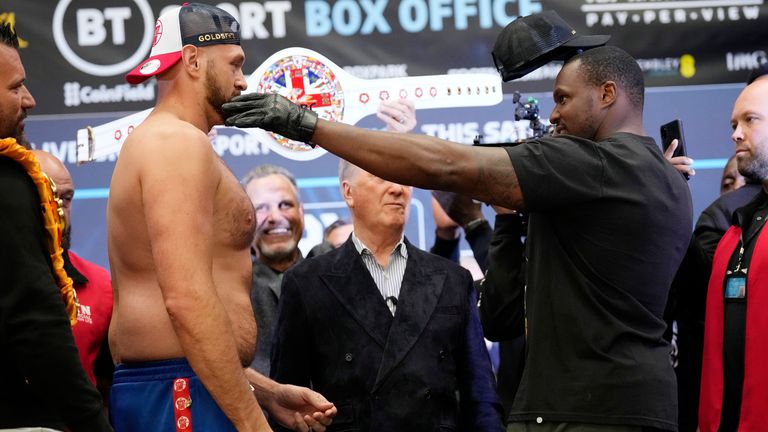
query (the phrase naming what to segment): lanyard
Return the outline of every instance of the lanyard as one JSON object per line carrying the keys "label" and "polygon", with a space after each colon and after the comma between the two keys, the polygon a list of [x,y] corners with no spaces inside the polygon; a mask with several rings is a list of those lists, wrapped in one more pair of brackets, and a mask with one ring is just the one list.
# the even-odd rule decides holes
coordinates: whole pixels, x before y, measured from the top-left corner
{"label": "lanyard", "polygon": [[746,268],[741,268],[742,263],[745,250],[744,245],[743,238],[743,234],[742,232],[739,242],[738,246],[739,248],[737,264],[735,270],[727,270],[726,275],[730,275],[734,273],[741,272],[742,274],[746,274],[748,269]]}
{"label": "lanyard", "polygon": [[750,229],[752,232],[747,238],[748,245],[744,243],[744,231],[741,232],[738,247],[738,256],[736,268],[733,270],[727,270],[726,275],[730,275],[739,272],[745,275],[748,269],[746,267],[742,268],[745,251],[745,248],[750,247],[753,241],[755,241],[761,232],[765,223],[766,218],[759,214],[759,210],[756,220],[753,220],[752,224],[759,224],[756,229]]}

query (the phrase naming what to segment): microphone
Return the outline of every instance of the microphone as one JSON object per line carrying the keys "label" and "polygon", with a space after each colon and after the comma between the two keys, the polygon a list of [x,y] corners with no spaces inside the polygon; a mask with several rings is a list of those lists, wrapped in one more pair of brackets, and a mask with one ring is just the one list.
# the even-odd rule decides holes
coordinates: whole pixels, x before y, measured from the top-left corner
{"label": "microphone", "polygon": [[391,302],[393,306],[397,306],[398,302],[398,298],[394,296],[389,296],[385,298],[385,300]]}

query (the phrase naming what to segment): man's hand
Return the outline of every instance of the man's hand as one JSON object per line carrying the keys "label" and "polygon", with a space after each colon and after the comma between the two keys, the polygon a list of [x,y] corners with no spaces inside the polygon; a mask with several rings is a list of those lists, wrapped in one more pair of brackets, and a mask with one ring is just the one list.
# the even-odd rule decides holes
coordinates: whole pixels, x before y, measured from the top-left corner
{"label": "man's hand", "polygon": [[445,240],[453,240],[459,237],[459,230],[460,226],[452,219],[448,215],[434,196],[432,198],[432,209],[436,227],[436,236]]}
{"label": "man's hand", "polygon": [[672,166],[687,177],[695,175],[695,171],[692,166],[694,160],[685,156],[672,157],[673,154],[678,145],[678,140],[674,139],[668,147],[664,153],[664,157],[673,165]]}
{"label": "man's hand", "polygon": [[337,412],[337,408],[318,393],[304,387],[284,384],[278,384],[268,397],[258,397],[262,404],[277,421],[285,426],[298,431],[306,432],[310,430],[317,432],[324,432]]}
{"label": "man's hand", "polygon": [[260,128],[277,133],[289,139],[306,143],[310,143],[317,123],[317,114],[309,108],[299,106],[284,97],[277,94],[250,93],[245,95],[238,96],[221,106],[227,117],[225,121],[225,125],[243,128]]}
{"label": "man's hand", "polygon": [[384,122],[388,131],[394,132],[407,133],[413,130],[417,124],[415,107],[412,101],[405,99],[396,99],[398,100],[385,101],[380,104],[376,116]]}
{"label": "man's hand", "polygon": [[481,204],[469,197],[451,192],[439,191],[436,190],[432,192],[433,196],[451,219],[455,221],[461,226],[466,229],[467,224],[472,221],[483,218],[483,214],[481,208]]}

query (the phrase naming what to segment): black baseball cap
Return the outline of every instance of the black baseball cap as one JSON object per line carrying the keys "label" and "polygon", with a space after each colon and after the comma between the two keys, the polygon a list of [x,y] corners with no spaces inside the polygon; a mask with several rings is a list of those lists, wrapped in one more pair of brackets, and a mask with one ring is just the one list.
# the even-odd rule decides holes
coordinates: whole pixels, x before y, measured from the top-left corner
{"label": "black baseball cap", "polygon": [[610,39],[610,35],[578,35],[576,31],[554,11],[549,10],[523,17],[519,17],[507,25],[497,37],[492,53],[494,64],[505,82],[519,78],[554,60],[565,60],[577,52],[604,45]]}
{"label": "black baseball cap", "polygon": [[153,44],[149,58],[144,61],[125,76],[126,81],[132,84],[137,84],[166,70],[178,62],[181,57],[181,50],[184,45],[205,46],[219,44],[240,44],[240,26],[236,19],[222,9],[209,5],[197,3],[186,3],[181,6],[173,8],[162,14],[156,21]]}

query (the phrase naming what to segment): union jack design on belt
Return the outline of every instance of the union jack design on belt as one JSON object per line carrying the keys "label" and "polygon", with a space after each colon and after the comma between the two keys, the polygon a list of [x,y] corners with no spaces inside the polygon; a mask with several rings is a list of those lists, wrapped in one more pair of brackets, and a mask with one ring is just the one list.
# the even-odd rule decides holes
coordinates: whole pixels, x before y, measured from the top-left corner
{"label": "union jack design on belt", "polygon": [[[297,54],[281,58],[266,68],[258,84],[256,91],[260,93],[277,93],[297,103],[312,109],[325,119],[335,121],[342,121],[344,110],[344,92],[334,72],[320,60],[306,55]],[[295,151],[307,151],[312,149],[308,145],[288,139],[276,134],[272,134],[277,142],[281,145]]]}

